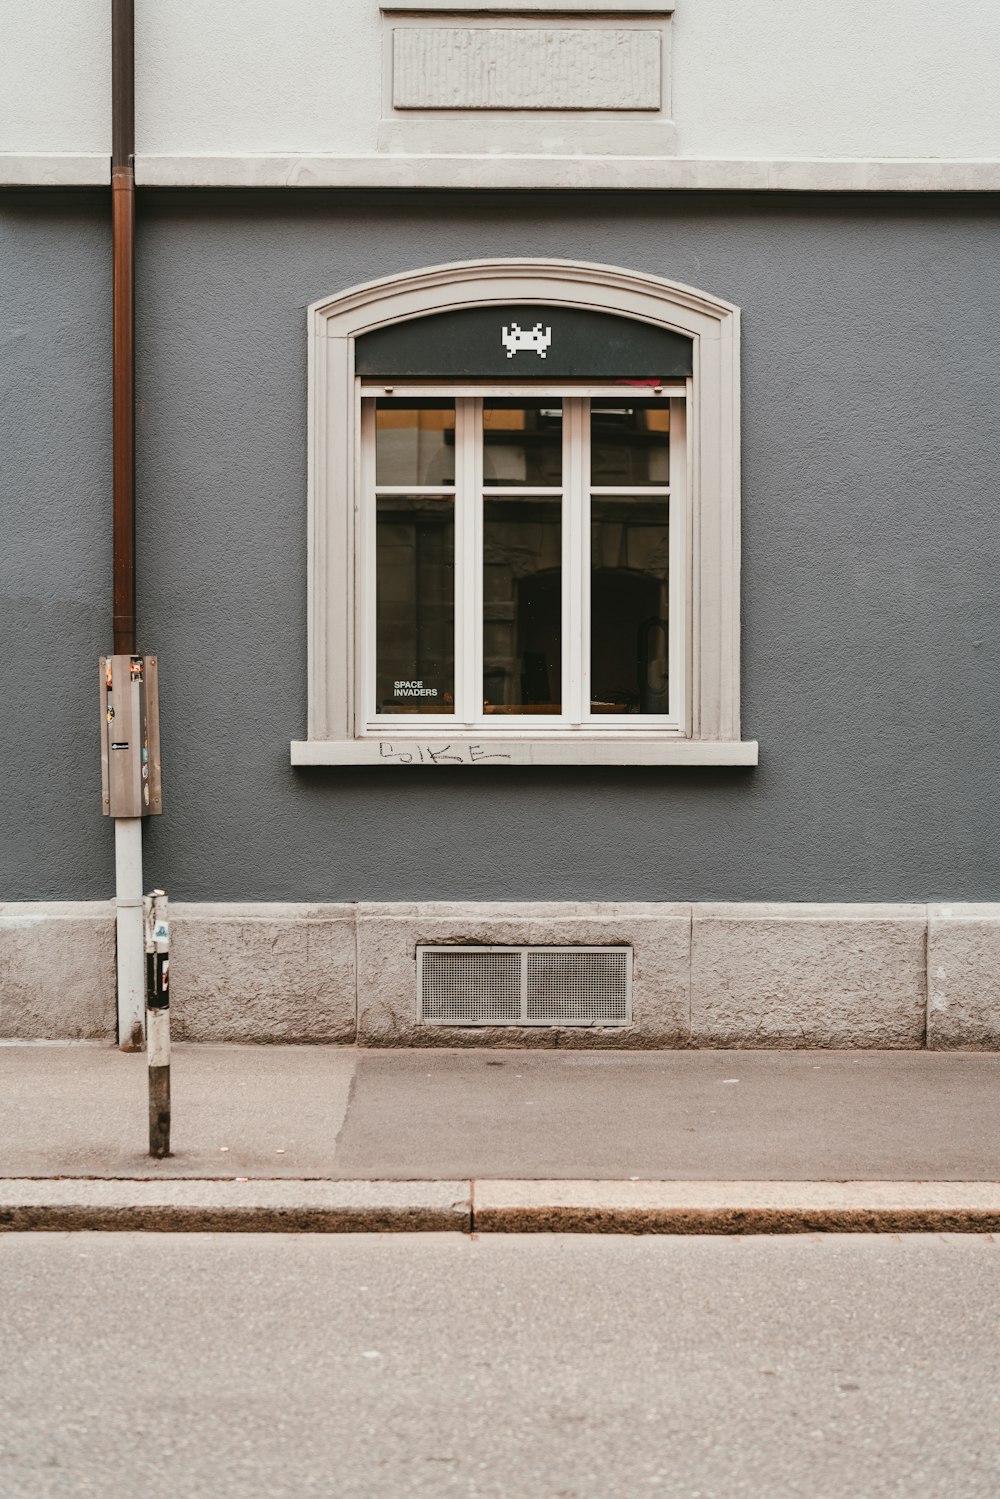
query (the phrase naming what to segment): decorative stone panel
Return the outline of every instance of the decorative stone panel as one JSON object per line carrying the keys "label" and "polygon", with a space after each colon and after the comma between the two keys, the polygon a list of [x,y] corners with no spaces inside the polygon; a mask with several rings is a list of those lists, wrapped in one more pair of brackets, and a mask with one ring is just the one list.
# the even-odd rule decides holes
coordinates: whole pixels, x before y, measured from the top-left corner
{"label": "decorative stone panel", "polygon": [[382,114],[377,148],[388,153],[485,155],[660,155],[673,150],[674,133],[670,112],[671,3],[636,4],[634,9],[610,0],[578,0],[574,3],[497,0],[488,6],[463,4],[463,0],[431,0],[417,8],[387,0],[382,4],[383,38]]}
{"label": "decorative stone panel", "polygon": [[618,28],[580,29],[547,27],[485,28],[434,26],[393,30],[393,107],[400,109],[597,110],[657,110],[661,99],[661,37],[659,31]]}

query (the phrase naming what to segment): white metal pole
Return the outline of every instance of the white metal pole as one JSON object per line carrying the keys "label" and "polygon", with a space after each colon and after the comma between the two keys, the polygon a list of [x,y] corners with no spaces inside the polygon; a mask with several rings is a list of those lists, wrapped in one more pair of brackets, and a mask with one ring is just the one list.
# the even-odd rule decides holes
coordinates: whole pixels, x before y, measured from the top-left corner
{"label": "white metal pole", "polygon": [[158,888],[146,897],[144,915],[144,940],[147,968],[146,1022],[148,1080],[149,1154],[157,1159],[170,1156],[171,1103],[170,1097],[169,940],[166,893]]}
{"label": "white metal pole", "polygon": [[145,955],[142,874],[142,818],[115,818],[118,1046],[126,1050],[142,1049],[144,1041],[145,985]]}

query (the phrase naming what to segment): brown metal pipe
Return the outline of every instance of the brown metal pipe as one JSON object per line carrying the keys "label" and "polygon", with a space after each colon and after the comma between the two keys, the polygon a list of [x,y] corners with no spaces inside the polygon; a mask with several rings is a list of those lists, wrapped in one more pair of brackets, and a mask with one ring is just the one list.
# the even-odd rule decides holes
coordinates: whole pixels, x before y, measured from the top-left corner
{"label": "brown metal pipe", "polygon": [[112,0],[112,209],[113,265],[113,647],[115,654],[136,654],[135,397],[134,321],[134,247],[135,213],[134,151],[134,0]]}
{"label": "brown metal pipe", "polygon": [[131,167],[134,154],[134,0],[112,0],[112,167]]}
{"label": "brown metal pipe", "polygon": [[134,182],[131,168],[114,168],[112,174],[113,261],[113,624],[114,654],[134,654],[136,650],[135,521],[134,251]]}

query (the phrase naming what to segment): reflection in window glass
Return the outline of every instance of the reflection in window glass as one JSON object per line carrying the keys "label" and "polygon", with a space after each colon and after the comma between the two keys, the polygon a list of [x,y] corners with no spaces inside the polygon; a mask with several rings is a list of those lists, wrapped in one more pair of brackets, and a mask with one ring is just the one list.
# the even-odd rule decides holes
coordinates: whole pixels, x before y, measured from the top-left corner
{"label": "reflection in window glass", "polygon": [[595,486],[669,485],[669,407],[667,403],[631,403],[594,400],[591,410],[591,483]]}
{"label": "reflection in window glass", "polygon": [[668,651],[669,506],[667,497],[593,497],[591,501],[591,711],[596,714],[666,714],[669,710]]}
{"label": "reflection in window glass", "polygon": [[376,403],[376,484],[383,486],[452,486],[455,481],[455,403],[430,400],[415,401],[379,399]]}
{"label": "reflection in window glass", "polygon": [[382,496],[377,499],[376,540],[376,712],[454,714],[454,502],[452,498]]}
{"label": "reflection in window glass", "polygon": [[483,402],[484,483],[492,487],[559,487],[562,482],[562,409],[559,400],[531,401],[504,399]]}
{"label": "reflection in window glass", "polygon": [[562,642],[561,499],[524,498],[484,499],[484,711],[488,714],[559,714],[562,706],[561,662]]}

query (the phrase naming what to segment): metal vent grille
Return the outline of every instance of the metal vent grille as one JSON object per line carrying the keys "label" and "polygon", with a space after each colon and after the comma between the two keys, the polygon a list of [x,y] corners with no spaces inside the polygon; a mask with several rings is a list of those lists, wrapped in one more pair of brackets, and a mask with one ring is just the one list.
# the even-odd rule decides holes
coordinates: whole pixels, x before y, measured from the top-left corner
{"label": "metal vent grille", "polygon": [[470,1025],[571,1025],[604,1026],[627,1025],[631,1020],[632,950],[627,947],[564,947],[422,946],[417,948],[417,1020],[433,1024]]}
{"label": "metal vent grille", "polygon": [[519,1020],[521,1012],[521,965],[519,952],[507,949],[426,948],[420,950],[420,971],[421,1019],[446,1023],[487,1024],[511,1023]]}
{"label": "metal vent grille", "polygon": [[557,1022],[625,1023],[629,1017],[629,950],[554,951],[529,949],[526,954],[527,968],[526,1016],[528,1020]]}

